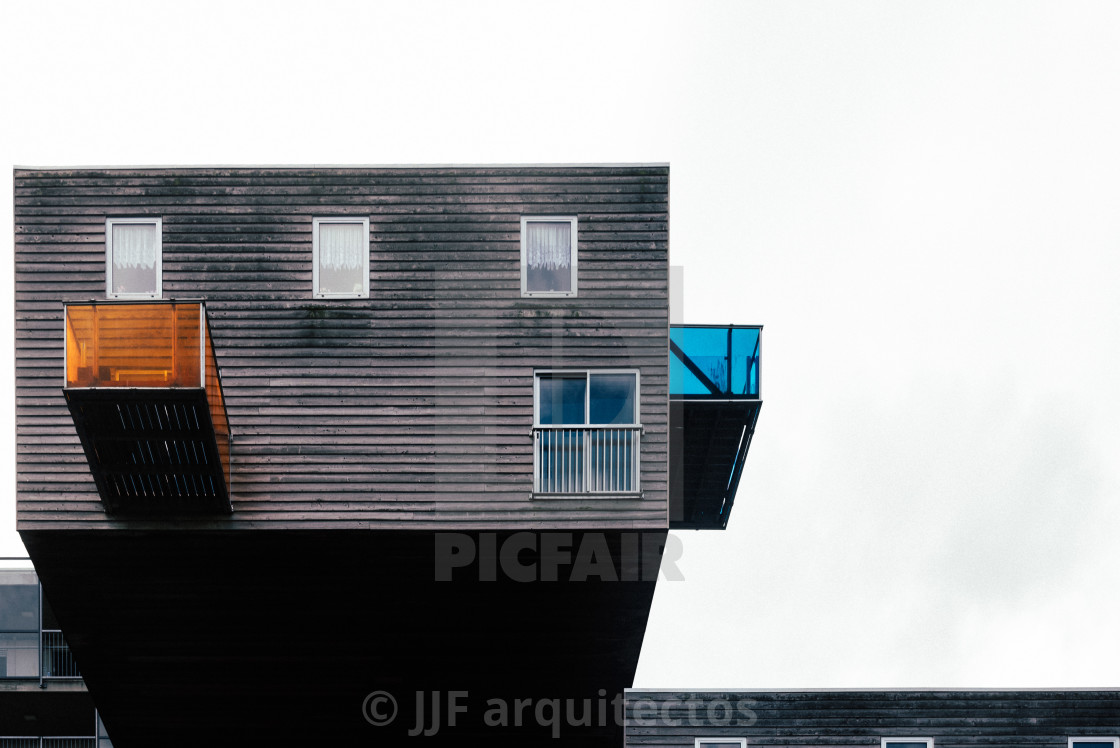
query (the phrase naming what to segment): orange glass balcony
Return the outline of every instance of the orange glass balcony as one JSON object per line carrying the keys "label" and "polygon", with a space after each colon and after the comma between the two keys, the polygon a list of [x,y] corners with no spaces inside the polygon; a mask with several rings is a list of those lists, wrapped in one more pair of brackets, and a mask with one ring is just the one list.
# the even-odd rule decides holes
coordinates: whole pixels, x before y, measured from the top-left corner
{"label": "orange glass balcony", "polygon": [[204,304],[197,302],[105,302],[65,305],[65,383],[64,392],[102,500],[111,512],[229,511],[230,440],[228,419]]}

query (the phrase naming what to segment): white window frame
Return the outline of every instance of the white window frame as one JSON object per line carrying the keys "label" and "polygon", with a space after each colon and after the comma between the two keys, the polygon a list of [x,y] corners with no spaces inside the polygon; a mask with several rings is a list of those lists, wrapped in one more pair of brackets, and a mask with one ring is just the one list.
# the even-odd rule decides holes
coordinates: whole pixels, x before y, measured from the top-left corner
{"label": "white window frame", "polygon": [[[582,430],[585,450],[587,446],[586,441],[593,430],[631,430],[636,434],[629,488],[594,488],[595,481],[591,480],[589,473],[584,473],[583,490],[577,491],[540,490],[538,482],[541,476],[542,465],[539,461],[538,444],[533,446],[533,496],[552,497],[568,495],[584,497],[589,496],[617,495],[622,496],[641,495],[641,434],[645,431],[641,424],[640,373],[637,369],[601,369],[576,368],[572,369],[551,369],[534,371],[533,398],[533,428],[534,440],[538,439],[540,431],[556,429]],[[622,424],[590,423],[590,379],[591,375],[633,375],[635,385],[634,398],[634,422]],[[585,381],[583,413],[586,422],[574,424],[551,424],[545,425],[540,423],[540,383],[542,376],[557,376],[578,378],[581,374]],[[589,470],[591,461],[585,463]]]}
{"label": "white window frame", "polygon": [[[326,299],[369,298],[370,284],[370,233],[368,216],[356,216],[336,215],[336,216],[313,217],[313,298]],[[362,283],[362,290],[357,293],[324,293],[320,292],[319,273],[320,234],[319,227],[323,224],[362,224],[364,232],[364,243]]]}
{"label": "white window frame", "polygon": [[640,371],[636,369],[619,369],[578,368],[574,369],[558,369],[534,370],[533,397],[533,427],[540,427],[539,384],[542,375],[556,376],[570,376],[582,374],[587,384],[585,388],[584,411],[585,420],[590,418],[590,388],[589,379],[591,375],[610,374],[616,374],[635,375],[635,422],[631,424],[599,424],[587,422],[582,424],[567,424],[573,428],[581,426],[588,427],[632,426],[641,427],[640,390]]}
{"label": "white window frame", "polygon": [[[162,299],[162,217],[132,217],[126,218],[114,217],[106,219],[106,297],[112,299]],[[122,292],[118,293],[113,291],[113,226],[119,224],[154,224],[156,228],[157,243],[155,268],[156,282],[156,288],[154,293],[132,293]]]}
{"label": "white window frame", "polygon": [[747,744],[746,738],[724,737],[699,737],[695,739],[695,748],[704,748],[716,743],[737,743],[742,748],[746,748]]}
{"label": "white window frame", "polygon": [[1079,736],[1069,737],[1067,741],[1067,748],[1076,748],[1076,744],[1082,742],[1105,743],[1111,743],[1114,748],[1120,748],[1120,737],[1114,736],[1095,736],[1081,735]]}
{"label": "white window frame", "polygon": [[[577,296],[578,264],[578,216],[522,216],[520,223],[520,241],[521,297],[553,297],[568,298]],[[571,290],[566,292],[562,291],[528,291],[527,234],[527,224],[531,222],[544,222],[557,223],[566,221],[571,223]]]}
{"label": "white window frame", "polygon": [[913,743],[924,742],[927,748],[934,748],[934,739],[926,737],[910,737],[894,736],[892,737],[885,737],[881,738],[881,748],[889,748],[889,743],[898,743],[896,742]]}

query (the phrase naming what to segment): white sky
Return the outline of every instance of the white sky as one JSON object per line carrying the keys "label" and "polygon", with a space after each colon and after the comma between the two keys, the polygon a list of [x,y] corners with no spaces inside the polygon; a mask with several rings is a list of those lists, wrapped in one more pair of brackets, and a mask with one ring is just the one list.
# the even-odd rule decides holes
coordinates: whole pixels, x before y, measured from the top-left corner
{"label": "white sky", "polygon": [[[9,3],[0,8],[2,193],[11,196],[11,164],[337,164],[669,161],[672,168],[672,262],[686,267],[686,322],[763,323],[763,411],[728,532],[683,533],[685,582],[659,584],[636,684],[640,687],[1072,687],[1120,685],[1120,543],[1120,292],[1120,5],[1109,2],[885,2],[593,3],[189,3],[158,11],[155,3]],[[0,445],[0,555],[24,553],[14,529],[14,427],[10,417]],[[0,387],[13,403],[12,308],[0,304]],[[11,197],[0,202],[3,286],[11,290]]]}

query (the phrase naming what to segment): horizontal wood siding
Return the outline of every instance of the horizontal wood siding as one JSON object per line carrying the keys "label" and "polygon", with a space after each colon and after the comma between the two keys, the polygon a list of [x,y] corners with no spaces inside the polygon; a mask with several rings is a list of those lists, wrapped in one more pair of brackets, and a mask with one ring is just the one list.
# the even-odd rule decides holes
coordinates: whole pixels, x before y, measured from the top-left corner
{"label": "horizontal wood siding", "polygon": [[[233,436],[232,517],[180,517],[181,527],[660,528],[667,526],[668,167],[581,167],[286,169],[228,168],[15,170],[15,214],[18,523],[21,530],[90,527],[164,527],[168,522],[113,518],[104,513],[62,396],[62,302],[105,298],[105,217],[150,216],[163,218],[163,297],[206,300]],[[641,371],[642,498],[531,499],[534,368],[635,368]],[[332,215],[368,216],[371,230],[370,299],[312,299],[312,218]],[[578,299],[520,298],[520,216],[578,215]]]}
{"label": "horizontal wood siding", "polygon": [[636,690],[627,692],[625,714],[626,747],[693,748],[697,737],[747,738],[747,745],[815,748],[861,746],[879,748],[881,738],[917,737],[934,739],[934,748],[1067,748],[1067,737],[1120,735],[1120,690],[1082,691],[843,691],[801,692],[655,692]]}

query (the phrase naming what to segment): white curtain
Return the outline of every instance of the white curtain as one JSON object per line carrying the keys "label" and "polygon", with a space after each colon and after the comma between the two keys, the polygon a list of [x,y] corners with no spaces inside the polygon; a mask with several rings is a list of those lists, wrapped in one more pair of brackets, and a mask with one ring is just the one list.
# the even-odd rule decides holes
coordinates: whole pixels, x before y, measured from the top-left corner
{"label": "white curtain", "polygon": [[153,224],[113,224],[113,262],[115,267],[131,269],[135,268],[154,269],[156,264],[157,242],[157,227]]}
{"label": "white curtain", "polygon": [[356,270],[364,267],[363,254],[365,247],[362,224],[344,224],[323,223],[319,224],[319,261],[321,269],[332,270]]}
{"label": "white curtain", "polygon": [[531,221],[526,223],[527,235],[527,266],[532,269],[554,270],[571,268],[571,224],[567,222],[545,222]]}

